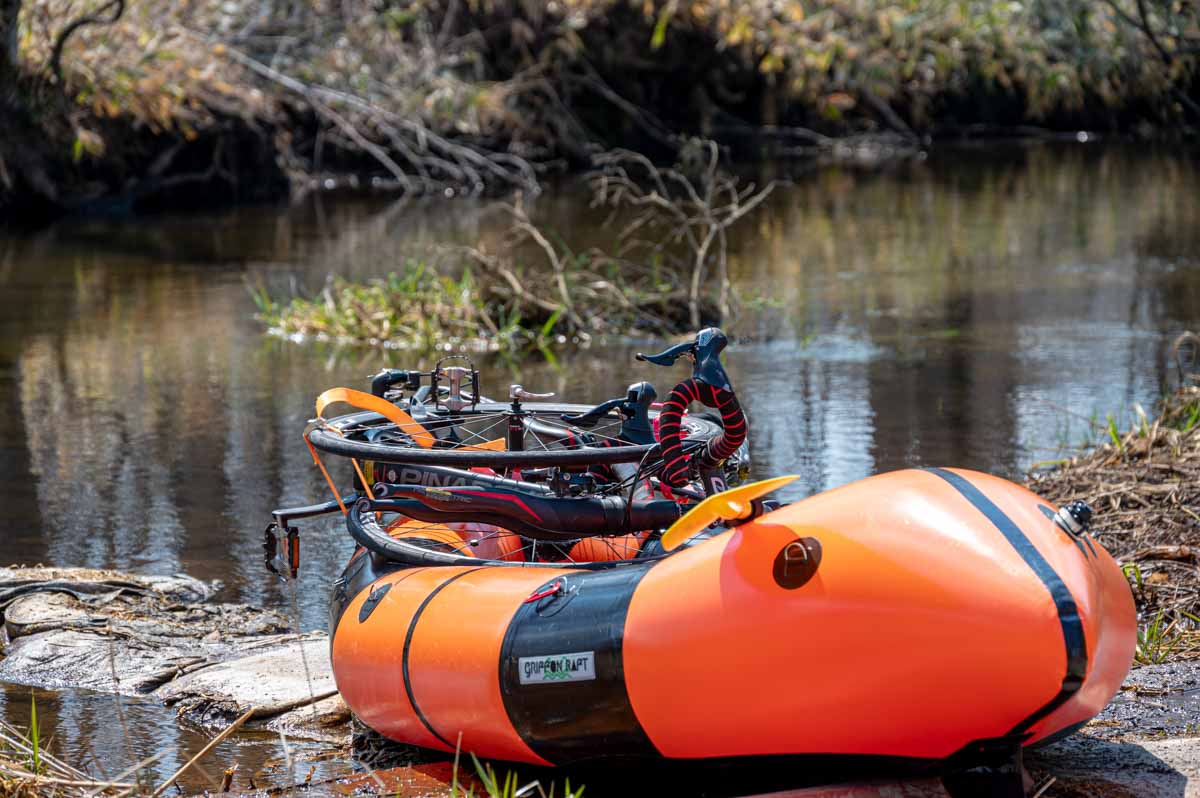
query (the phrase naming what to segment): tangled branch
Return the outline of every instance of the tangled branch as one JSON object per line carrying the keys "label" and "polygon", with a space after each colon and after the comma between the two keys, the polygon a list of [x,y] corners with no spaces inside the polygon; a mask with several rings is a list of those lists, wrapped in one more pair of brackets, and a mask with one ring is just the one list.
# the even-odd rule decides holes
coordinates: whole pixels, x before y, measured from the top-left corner
{"label": "tangled branch", "polygon": [[[1195,4],[1184,3],[1177,6],[1172,0],[1160,1],[1152,10],[1149,0],[1135,0],[1137,16],[1133,16],[1123,8],[1117,0],[1106,0],[1108,4],[1119,19],[1127,25],[1140,32],[1152,46],[1166,68],[1172,69],[1181,57],[1200,55],[1200,39],[1188,36],[1182,31],[1195,30],[1200,21]],[[1200,116],[1200,106],[1186,93],[1175,86],[1171,92],[1177,100],[1195,115]],[[1165,21],[1157,25],[1153,20],[1154,16]]]}
{"label": "tangled branch", "polygon": [[523,158],[506,153],[489,151],[477,145],[454,141],[432,130],[419,120],[398,113],[359,95],[300,80],[271,67],[232,47],[224,47],[224,54],[258,75],[303,98],[311,108],[351,142],[381,165],[395,182],[390,187],[406,193],[431,193],[465,189],[468,193],[479,194],[492,184],[534,192],[541,190],[534,166]]}
{"label": "tangled branch", "polygon": [[[719,324],[731,316],[732,292],[727,263],[728,229],[763,202],[775,187],[773,181],[759,190],[754,183],[744,184],[740,179],[721,170],[719,148],[714,141],[694,139],[683,143],[679,164],[668,168],[658,167],[643,155],[621,149],[595,157],[595,170],[590,176],[594,206],[609,207],[613,212],[632,211],[634,215],[625,222],[618,236],[624,251],[657,256],[670,256],[669,245],[684,245],[687,253],[685,268],[689,275],[688,306],[690,327],[700,328],[703,287],[711,265],[715,264],[719,285],[717,307]],[[652,240],[641,237],[642,231],[658,233]]]}
{"label": "tangled branch", "polygon": [[[513,204],[499,204],[499,209],[510,218],[509,227],[494,253],[481,246],[462,249],[471,262],[501,279],[496,298],[508,292],[508,313],[516,312],[534,324],[553,318],[564,332],[584,337],[599,333],[626,333],[633,328],[664,334],[673,334],[684,328],[686,320],[679,312],[688,294],[682,282],[665,277],[646,265],[593,248],[577,253],[564,243],[551,243],[556,237],[530,219],[521,200]],[[541,253],[545,266],[532,261],[528,269],[522,269],[527,253]]]}

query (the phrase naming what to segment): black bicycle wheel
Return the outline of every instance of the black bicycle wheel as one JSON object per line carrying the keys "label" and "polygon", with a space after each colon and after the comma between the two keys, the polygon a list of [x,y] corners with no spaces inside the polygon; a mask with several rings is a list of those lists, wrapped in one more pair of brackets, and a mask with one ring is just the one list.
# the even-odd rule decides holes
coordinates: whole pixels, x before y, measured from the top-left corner
{"label": "black bicycle wheel", "polygon": [[[453,414],[443,409],[413,415],[415,419],[439,440],[433,448],[424,448],[386,419],[374,412],[360,412],[333,418],[309,432],[314,447],[326,453],[386,463],[448,466],[460,468],[485,467],[503,469],[558,466],[566,467],[654,461],[659,444],[632,445],[617,437],[622,419],[614,410],[587,427],[570,424],[561,420],[563,414],[580,414],[590,409],[588,405],[557,403],[528,403],[522,406],[523,450],[495,450],[475,448],[505,437],[514,415],[509,405],[500,403],[481,403]],[[720,434],[722,428],[708,419],[688,417],[684,420],[685,439],[693,444],[704,443]],[[554,428],[563,431],[560,439],[552,440]],[[651,411],[652,420],[659,411]]]}

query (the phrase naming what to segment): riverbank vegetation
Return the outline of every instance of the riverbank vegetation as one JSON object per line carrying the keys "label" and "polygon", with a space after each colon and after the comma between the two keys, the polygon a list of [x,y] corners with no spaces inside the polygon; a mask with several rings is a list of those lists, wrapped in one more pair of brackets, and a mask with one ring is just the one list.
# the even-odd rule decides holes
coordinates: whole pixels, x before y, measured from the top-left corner
{"label": "riverbank vegetation", "polygon": [[1063,0],[884,3],[877,0],[766,2],[587,0],[529,4],[506,0],[319,0],[311,3],[235,0],[174,3],[163,0],[2,0],[0,15],[0,213],[107,210],[259,197],[284,191],[348,185],[407,192],[445,194],[537,189],[545,170],[589,166],[596,151],[622,146],[659,159],[672,158],[687,135],[710,137],[740,157],[804,157],[835,150],[835,137],[886,134],[902,148],[922,145],[924,138],[1022,129],[1181,130],[1199,121],[1196,66],[1200,51],[1200,10],[1178,0]]}
{"label": "riverbank vegetation", "polygon": [[1059,504],[1085,497],[1096,510],[1092,533],[1121,564],[1133,590],[1139,613],[1139,630],[1136,660],[1142,664],[1153,664],[1175,659],[1200,658],[1200,372],[1196,358],[1186,370],[1182,362],[1200,353],[1200,338],[1190,333],[1180,337],[1174,347],[1181,360],[1179,371],[1181,387],[1164,399],[1153,417],[1137,407],[1133,425],[1123,430],[1111,419],[1107,427],[1107,442],[1051,471],[1033,476],[1028,487],[1047,499]]}
{"label": "riverbank vegetation", "polygon": [[427,350],[462,347],[515,352],[603,335],[672,335],[734,320],[739,300],[730,281],[727,256],[728,230],[761,204],[774,188],[742,180],[721,168],[717,143],[693,138],[682,148],[679,164],[659,168],[643,155],[619,150],[597,155],[589,177],[593,207],[608,212],[614,246],[606,250],[595,247],[576,253],[561,236],[533,224],[521,203],[500,205],[509,218],[508,232],[492,250],[483,244],[442,250],[438,261],[409,260],[399,272],[364,283],[332,277],[318,296],[278,299],[260,285],[252,289],[261,320],[278,334],[344,342]]}
{"label": "riverbank vegetation", "polygon": [[[689,327],[689,286],[686,276],[663,267],[661,263],[644,264],[623,260],[597,250],[575,253],[564,245],[551,243],[543,232],[519,222],[513,228],[517,238],[504,242],[504,251],[495,253],[479,248],[460,248],[446,252],[437,260],[410,260],[389,276],[360,283],[332,276],[317,296],[277,298],[258,285],[252,291],[262,321],[274,333],[290,337],[428,351],[447,349],[497,350],[511,354],[536,348],[545,351],[569,340],[580,344],[597,335],[672,334]],[[518,260],[521,245],[532,243],[541,250],[541,260]],[[703,318],[714,318],[715,308],[706,291],[696,304]]]}

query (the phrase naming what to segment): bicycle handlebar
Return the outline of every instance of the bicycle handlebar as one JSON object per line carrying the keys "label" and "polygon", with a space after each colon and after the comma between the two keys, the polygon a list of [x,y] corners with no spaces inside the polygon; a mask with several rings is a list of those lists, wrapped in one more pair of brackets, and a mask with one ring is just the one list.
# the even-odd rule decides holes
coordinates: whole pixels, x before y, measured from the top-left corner
{"label": "bicycle handlebar", "polygon": [[578,497],[535,496],[523,491],[465,486],[442,488],[381,483],[375,486],[376,498],[369,503],[373,510],[390,510],[418,520],[433,523],[476,522],[493,524],[533,539],[559,541],[590,536],[620,534],[670,526],[680,515],[680,508],[675,502],[667,500],[629,501],[624,497],[615,495]]}
{"label": "bicycle handlebar", "polygon": [[670,365],[683,356],[693,361],[693,376],[676,385],[664,403],[659,419],[658,439],[661,446],[664,466],[660,481],[671,488],[683,488],[688,482],[689,457],[683,452],[681,430],[682,415],[691,402],[698,401],[721,412],[723,432],[707,443],[703,450],[695,455],[700,470],[714,468],[734,453],[746,438],[747,421],[720,360],[720,354],[728,344],[727,336],[719,328],[711,327],[700,331],[692,341],[679,344],[653,355],[636,354],[636,359],[658,365]]}
{"label": "bicycle handlebar", "polygon": [[716,467],[734,453],[746,438],[747,426],[745,416],[733,391],[716,388],[692,377],[676,385],[664,403],[659,419],[659,438],[664,466],[660,479],[670,488],[680,488],[687,484],[690,459],[682,450],[681,424],[683,412],[692,401],[698,401],[717,410],[721,413],[723,432],[707,442],[702,449],[693,456],[700,471]]}

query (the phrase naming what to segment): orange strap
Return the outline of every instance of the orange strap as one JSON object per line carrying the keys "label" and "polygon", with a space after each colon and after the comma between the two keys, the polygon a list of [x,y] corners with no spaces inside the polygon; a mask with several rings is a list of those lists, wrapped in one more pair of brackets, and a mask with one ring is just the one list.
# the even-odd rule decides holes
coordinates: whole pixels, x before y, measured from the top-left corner
{"label": "orange strap", "polygon": [[[407,413],[390,402],[377,396],[352,389],[338,387],[327,390],[319,396],[316,402],[316,415],[321,416],[325,408],[334,403],[342,402],[358,408],[378,413],[394,423],[402,431],[409,435],[423,448],[432,448],[436,441],[435,437]],[[503,437],[479,444],[461,444],[454,448],[469,450],[506,451],[507,443]]]}
{"label": "orange strap", "polygon": [[319,468],[323,475],[343,515],[347,515],[348,512],[336,487],[328,472],[317,454],[316,450],[309,439],[308,434],[303,436],[315,463]]}
{"label": "orange strap", "polygon": [[327,390],[316,399],[316,412],[319,417],[330,404],[342,402],[358,408],[378,413],[392,422],[403,432],[407,434],[423,448],[433,448],[435,441],[434,436],[408,414],[387,400],[370,394],[347,388],[340,387]]}
{"label": "orange strap", "polygon": [[[408,414],[390,402],[374,395],[347,388],[333,388],[324,392],[317,398],[315,406],[318,418],[330,404],[341,402],[359,408],[379,413],[411,437],[423,448],[432,448],[435,438]],[[331,477],[306,434],[304,438],[316,465],[321,471],[343,514],[347,515],[347,510]],[[357,458],[350,458],[354,469],[369,495],[373,492]],[[504,448],[505,441],[501,439],[474,448],[494,448],[498,442],[500,450]]]}
{"label": "orange strap", "polygon": [[361,467],[359,461],[355,458],[351,458],[351,461],[356,472],[369,497],[374,498],[373,493],[373,489],[371,485],[367,480]]}

